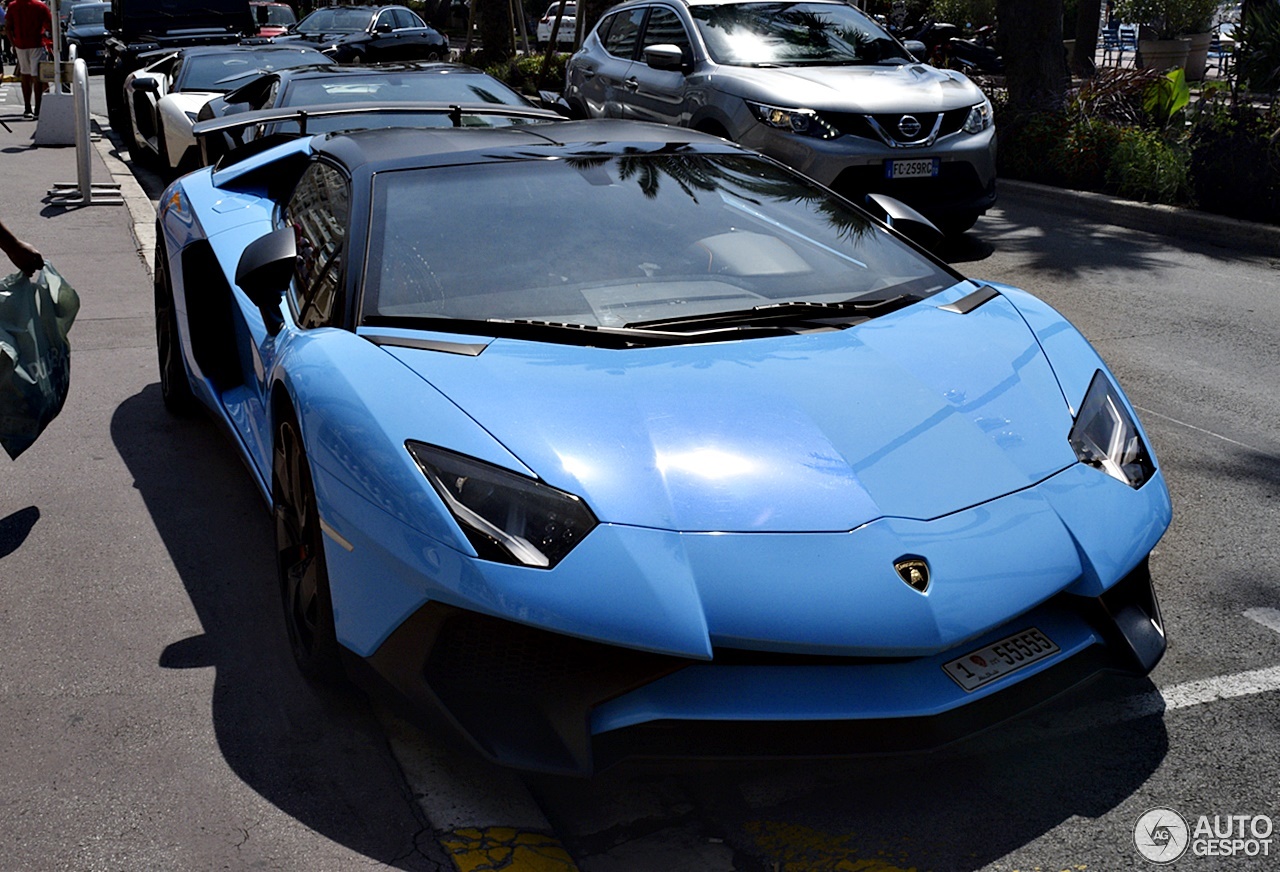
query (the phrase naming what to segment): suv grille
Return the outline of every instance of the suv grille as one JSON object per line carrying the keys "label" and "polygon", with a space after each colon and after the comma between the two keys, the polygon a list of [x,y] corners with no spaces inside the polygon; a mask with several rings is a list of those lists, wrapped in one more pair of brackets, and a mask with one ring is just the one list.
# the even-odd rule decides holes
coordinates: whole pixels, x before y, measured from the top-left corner
{"label": "suv grille", "polygon": [[[931,145],[937,138],[950,135],[960,131],[969,112],[969,106],[940,113],[899,114],[895,113],[866,114],[824,111],[819,115],[842,134],[879,141],[894,146],[908,147]],[[911,125],[907,118],[914,118],[918,128]]]}

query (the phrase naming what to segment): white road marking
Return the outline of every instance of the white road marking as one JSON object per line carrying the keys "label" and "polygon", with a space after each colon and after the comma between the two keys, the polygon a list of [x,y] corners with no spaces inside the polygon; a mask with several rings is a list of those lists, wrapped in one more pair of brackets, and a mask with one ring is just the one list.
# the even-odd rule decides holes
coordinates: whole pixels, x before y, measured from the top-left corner
{"label": "white road marking", "polygon": [[1268,628],[1280,633],[1280,610],[1270,608],[1260,607],[1250,609],[1244,612],[1244,616]]}
{"label": "white road marking", "polygon": [[1269,451],[1237,441],[1210,430],[1180,420],[1140,406],[1133,406],[1143,417],[1152,416],[1212,437],[1239,447],[1263,454],[1269,454]]}

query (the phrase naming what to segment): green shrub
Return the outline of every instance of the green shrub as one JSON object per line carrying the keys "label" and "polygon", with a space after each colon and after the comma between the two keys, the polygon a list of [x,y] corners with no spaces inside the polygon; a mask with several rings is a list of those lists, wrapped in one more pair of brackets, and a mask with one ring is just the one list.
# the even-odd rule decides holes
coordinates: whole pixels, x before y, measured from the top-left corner
{"label": "green shrub", "polygon": [[507,61],[486,66],[484,71],[504,82],[518,92],[528,95],[536,95],[540,89],[558,90],[563,86],[565,75],[565,67],[569,54],[553,52],[545,80],[539,81],[545,55],[540,53],[518,56]]}
{"label": "green shrub", "polygon": [[1280,223],[1280,140],[1273,133],[1280,129],[1280,107],[1263,108],[1247,102],[1228,101],[1223,93],[1215,93],[1198,106],[1190,136],[1190,161],[1191,185],[1197,207],[1207,211],[1253,221]]}
{"label": "green shrub", "polygon": [[1280,3],[1264,3],[1251,6],[1237,33],[1237,74],[1254,91],[1272,93],[1280,92]]}
{"label": "green shrub", "polygon": [[1107,186],[1121,197],[1141,201],[1168,204],[1185,202],[1189,188],[1189,155],[1187,149],[1180,143],[1170,141],[1154,131],[1131,128],[1120,128],[1120,136],[1113,151],[1110,163],[1106,171]]}
{"label": "green shrub", "polygon": [[927,14],[935,21],[951,23],[962,27],[971,26],[975,28],[995,24],[995,0],[931,0]]}

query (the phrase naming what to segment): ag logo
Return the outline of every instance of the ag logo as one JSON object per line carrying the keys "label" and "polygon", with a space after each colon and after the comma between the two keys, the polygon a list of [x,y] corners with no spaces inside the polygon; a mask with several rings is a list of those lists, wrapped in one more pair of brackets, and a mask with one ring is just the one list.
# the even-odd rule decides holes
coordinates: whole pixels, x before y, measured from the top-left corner
{"label": "ag logo", "polygon": [[895,569],[904,582],[914,589],[923,593],[928,587],[930,580],[928,564],[922,558],[914,557],[903,557],[894,563]]}
{"label": "ag logo", "polygon": [[1157,807],[1148,811],[1138,819],[1134,829],[1134,839],[1135,845],[1144,858],[1158,864],[1168,864],[1178,859],[1187,850],[1189,838],[1189,829],[1184,819],[1175,811],[1165,808]]}

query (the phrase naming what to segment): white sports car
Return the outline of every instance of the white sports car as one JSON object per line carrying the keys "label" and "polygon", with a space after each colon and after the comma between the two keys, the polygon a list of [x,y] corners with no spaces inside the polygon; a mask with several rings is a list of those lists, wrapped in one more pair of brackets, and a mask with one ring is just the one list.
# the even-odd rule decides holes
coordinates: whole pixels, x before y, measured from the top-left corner
{"label": "white sports car", "polygon": [[193,47],[161,54],[149,65],[130,74],[125,80],[124,89],[131,125],[130,135],[126,141],[132,159],[136,162],[152,159],[157,161],[162,174],[172,177],[200,166],[198,146],[191,130],[199,110],[211,98],[235,89],[253,77],[275,70],[306,65],[331,63],[330,59],[313,48],[269,45],[233,45]]}

